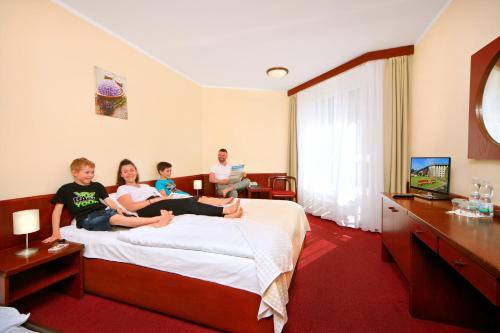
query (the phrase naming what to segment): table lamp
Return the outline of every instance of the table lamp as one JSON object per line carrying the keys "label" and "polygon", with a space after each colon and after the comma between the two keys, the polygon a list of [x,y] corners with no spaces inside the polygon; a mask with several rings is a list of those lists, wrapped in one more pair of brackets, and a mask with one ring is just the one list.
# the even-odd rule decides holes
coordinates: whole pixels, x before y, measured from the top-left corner
{"label": "table lamp", "polygon": [[202,181],[200,180],[194,180],[193,183],[193,187],[196,191],[197,192],[197,196],[199,196],[199,190],[202,189]]}
{"label": "table lamp", "polygon": [[28,210],[18,211],[13,213],[13,233],[16,235],[26,234],[26,248],[15,253],[18,256],[29,257],[38,252],[38,248],[28,248],[28,234],[34,232],[38,231],[40,229],[39,220],[39,209],[32,209]]}

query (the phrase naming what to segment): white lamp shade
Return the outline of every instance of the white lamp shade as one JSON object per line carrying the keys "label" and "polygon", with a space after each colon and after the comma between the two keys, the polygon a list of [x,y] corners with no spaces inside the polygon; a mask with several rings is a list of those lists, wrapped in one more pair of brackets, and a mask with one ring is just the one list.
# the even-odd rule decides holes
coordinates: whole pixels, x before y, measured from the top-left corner
{"label": "white lamp shade", "polygon": [[32,209],[30,210],[26,210],[15,212],[13,214],[13,232],[15,235],[26,234],[40,230],[39,221],[39,209]]}
{"label": "white lamp shade", "polygon": [[194,180],[193,184],[193,188],[196,190],[198,190],[202,189],[202,181],[200,180]]}

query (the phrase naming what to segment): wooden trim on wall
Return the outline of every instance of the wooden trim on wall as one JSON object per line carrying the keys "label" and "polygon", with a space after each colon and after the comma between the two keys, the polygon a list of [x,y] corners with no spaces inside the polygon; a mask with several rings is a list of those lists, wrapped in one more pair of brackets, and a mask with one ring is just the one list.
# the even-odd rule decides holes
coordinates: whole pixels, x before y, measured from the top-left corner
{"label": "wooden trim on wall", "polygon": [[312,86],[331,78],[337,75],[353,68],[366,62],[375,60],[384,59],[400,56],[406,55],[410,55],[414,53],[414,46],[412,45],[405,46],[381,50],[373,51],[366,53],[351,60],[337,67],[314,78],[298,86],[293,88],[288,91],[288,96],[293,95]]}

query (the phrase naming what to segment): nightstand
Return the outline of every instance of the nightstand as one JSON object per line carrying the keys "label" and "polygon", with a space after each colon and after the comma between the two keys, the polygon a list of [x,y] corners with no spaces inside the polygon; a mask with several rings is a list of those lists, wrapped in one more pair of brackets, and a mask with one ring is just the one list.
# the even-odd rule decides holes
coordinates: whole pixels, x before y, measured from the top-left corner
{"label": "nightstand", "polygon": [[0,304],[5,306],[17,300],[57,283],[60,290],[71,296],[79,298],[83,296],[83,250],[84,246],[81,244],[68,242],[69,246],[55,253],[48,252],[48,249],[57,243],[48,244],[44,244],[40,240],[31,242],[29,247],[35,247],[39,249],[37,253],[31,257],[27,258],[16,256],[15,252],[23,248],[23,245],[21,245],[0,251]]}
{"label": "nightstand", "polygon": [[[249,187],[247,188],[248,192],[248,198],[253,198],[255,193],[258,193],[258,197],[260,198],[271,199],[271,188],[267,187],[262,187],[258,186],[260,187],[255,187],[253,188]],[[261,194],[262,192],[262,196]]]}

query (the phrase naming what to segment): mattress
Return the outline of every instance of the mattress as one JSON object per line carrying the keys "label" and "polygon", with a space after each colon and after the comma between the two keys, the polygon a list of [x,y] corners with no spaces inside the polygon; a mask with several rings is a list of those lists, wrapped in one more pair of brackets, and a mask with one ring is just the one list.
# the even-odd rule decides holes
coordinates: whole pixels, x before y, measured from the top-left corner
{"label": "mattress", "polygon": [[[251,292],[262,296],[261,306],[259,310],[258,319],[274,314],[275,331],[279,332],[286,321],[286,304],[288,300],[287,290],[301,249],[306,232],[310,230],[308,222],[302,207],[294,202],[286,201],[247,199],[241,199],[241,205],[244,209],[243,219],[235,219],[234,223],[256,223],[279,229],[279,233],[285,235],[290,245],[289,258],[290,266],[280,276],[276,276],[274,282],[268,281],[262,289],[262,280],[263,262],[252,258],[194,250],[140,245],[122,241],[125,237],[119,237],[128,230],[122,228],[112,231],[101,232],[78,229],[74,224],[60,229],[62,237],[70,241],[85,244],[84,257],[89,258],[95,258],[138,265],[215,283]],[[257,240],[266,238],[260,236],[261,232],[253,236]],[[140,230],[134,229],[131,234]],[[263,267],[266,272],[269,267]],[[188,216],[176,217],[180,219]],[[148,228],[148,232],[155,231]]]}

